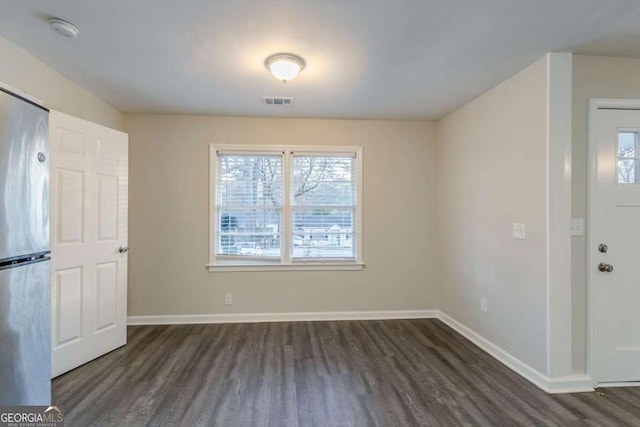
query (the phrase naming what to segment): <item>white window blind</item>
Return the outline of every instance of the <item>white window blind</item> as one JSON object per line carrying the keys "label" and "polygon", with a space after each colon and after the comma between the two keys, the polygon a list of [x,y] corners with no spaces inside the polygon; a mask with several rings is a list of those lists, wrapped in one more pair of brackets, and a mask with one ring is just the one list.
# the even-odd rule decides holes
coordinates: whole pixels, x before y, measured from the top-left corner
{"label": "white window blind", "polygon": [[281,254],[282,203],[283,199],[282,188],[282,169],[283,155],[239,154],[226,154],[218,151],[217,179],[216,177],[217,239],[216,254],[225,256],[279,258]]}
{"label": "white window blind", "polygon": [[354,269],[362,266],[361,251],[361,210],[362,150],[358,147],[317,147],[215,146],[211,145],[211,236],[210,269],[217,266],[238,266],[242,267],[261,266],[270,269],[277,266],[304,267],[323,265],[340,269]]}
{"label": "white window blind", "polygon": [[292,191],[293,221],[293,259],[312,258],[351,259],[355,257],[354,237],[357,232],[355,222],[357,205],[355,159],[354,155],[340,154],[336,155],[293,153],[293,186]]}

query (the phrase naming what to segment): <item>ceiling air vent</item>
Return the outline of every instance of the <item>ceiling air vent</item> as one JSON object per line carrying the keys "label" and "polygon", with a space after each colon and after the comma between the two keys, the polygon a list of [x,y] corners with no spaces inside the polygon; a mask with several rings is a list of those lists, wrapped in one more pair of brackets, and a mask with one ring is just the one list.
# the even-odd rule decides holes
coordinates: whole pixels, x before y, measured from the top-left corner
{"label": "ceiling air vent", "polygon": [[291,106],[293,103],[293,97],[263,97],[264,102],[266,105],[273,106]]}

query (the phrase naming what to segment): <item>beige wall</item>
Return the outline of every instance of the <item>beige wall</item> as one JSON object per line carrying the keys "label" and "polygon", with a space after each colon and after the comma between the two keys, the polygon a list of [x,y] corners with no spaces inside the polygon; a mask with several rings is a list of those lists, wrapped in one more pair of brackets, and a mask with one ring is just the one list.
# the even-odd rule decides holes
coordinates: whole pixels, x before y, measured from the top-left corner
{"label": "beige wall", "polygon": [[[546,187],[547,57],[539,61],[443,119],[438,125],[437,146],[437,213],[439,255],[440,309],[446,313],[540,372],[546,372],[546,327],[547,323],[546,300]],[[526,223],[526,241],[511,238],[513,222]],[[480,297],[488,298],[488,313],[480,310]]]}
{"label": "beige wall", "polygon": [[[640,59],[601,57],[574,55],[573,70],[573,122],[572,155],[573,172],[572,179],[572,214],[574,218],[586,218],[587,202],[587,180],[588,102],[589,98],[640,98]],[[573,288],[573,339],[574,357],[573,363],[575,372],[585,372],[586,365],[586,237],[574,237],[572,250],[573,258],[572,266]]]}
{"label": "beige wall", "polygon": [[46,107],[112,128],[123,130],[123,117],[122,113],[104,101],[59,73],[44,63],[19,48],[5,39],[0,37],[0,82],[11,86],[42,101]]}
{"label": "beige wall", "polygon": [[[425,122],[236,118],[168,115],[125,115],[125,127],[130,136],[130,228],[129,315],[161,315],[433,309],[437,308],[435,266],[435,124]],[[263,144],[360,145],[364,147],[363,255],[366,266],[363,271],[331,272],[284,272],[210,273],[205,270],[208,257],[208,147],[210,143],[233,144]],[[224,306],[224,293],[233,293],[234,306]]]}

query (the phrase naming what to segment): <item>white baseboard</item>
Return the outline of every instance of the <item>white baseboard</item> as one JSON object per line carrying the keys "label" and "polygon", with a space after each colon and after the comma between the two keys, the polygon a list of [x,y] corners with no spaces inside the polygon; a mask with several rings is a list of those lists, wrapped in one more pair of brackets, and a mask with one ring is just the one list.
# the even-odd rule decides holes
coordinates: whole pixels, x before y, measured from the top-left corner
{"label": "white baseboard", "polygon": [[407,319],[438,318],[439,310],[404,310],[402,311],[375,311],[341,312],[314,312],[290,313],[221,314],[183,315],[137,316],[128,316],[128,325],[158,325],[181,324],[205,324],[228,323],[251,323],[274,322],[317,321],[363,320]]}
{"label": "white baseboard", "polygon": [[219,314],[185,315],[133,316],[128,316],[128,325],[152,325],[197,324],[247,323],[313,321],[368,320],[413,319],[437,318],[509,368],[529,381],[544,391],[551,394],[563,393],[589,392],[594,390],[592,378],[585,375],[579,375],[555,378],[551,378],[541,373],[469,328],[439,310],[401,310],[399,311],[361,311],[337,312],[271,313]]}
{"label": "white baseboard", "polygon": [[546,376],[477,333],[444,313],[440,312],[438,318],[444,323],[450,327],[506,366],[532,383],[544,391],[551,394],[562,393],[566,393],[589,392],[594,390],[592,379],[585,375],[581,375],[553,378]]}
{"label": "white baseboard", "polygon": [[598,388],[619,387],[638,387],[640,386],[640,382],[604,382],[600,383],[596,383]]}
{"label": "white baseboard", "polygon": [[594,383],[592,378],[585,374],[580,375],[574,375],[562,377],[551,378],[547,377],[548,387],[544,390],[551,394],[571,393],[592,392],[594,391]]}

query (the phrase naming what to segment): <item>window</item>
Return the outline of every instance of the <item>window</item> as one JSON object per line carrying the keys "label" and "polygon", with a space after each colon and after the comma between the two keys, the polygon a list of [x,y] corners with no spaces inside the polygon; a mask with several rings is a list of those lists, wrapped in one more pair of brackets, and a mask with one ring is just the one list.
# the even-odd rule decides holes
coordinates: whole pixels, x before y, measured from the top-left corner
{"label": "window", "polygon": [[638,132],[626,131],[620,131],[618,134],[618,140],[617,161],[618,167],[617,180],[618,184],[638,184],[638,163],[640,156],[638,149]]}
{"label": "window", "polygon": [[210,147],[210,253],[209,270],[332,269],[361,269],[361,225],[362,149],[358,147],[295,147],[215,146]]}

